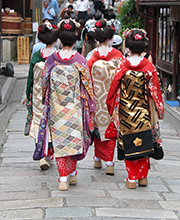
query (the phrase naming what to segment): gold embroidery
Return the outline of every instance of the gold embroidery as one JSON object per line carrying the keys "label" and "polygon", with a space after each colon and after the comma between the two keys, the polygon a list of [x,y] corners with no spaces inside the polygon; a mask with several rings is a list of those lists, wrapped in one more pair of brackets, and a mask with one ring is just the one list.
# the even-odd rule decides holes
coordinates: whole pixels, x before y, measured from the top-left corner
{"label": "gold embroidery", "polygon": [[142,144],[142,139],[138,138],[136,138],[133,142],[135,146],[141,146]]}

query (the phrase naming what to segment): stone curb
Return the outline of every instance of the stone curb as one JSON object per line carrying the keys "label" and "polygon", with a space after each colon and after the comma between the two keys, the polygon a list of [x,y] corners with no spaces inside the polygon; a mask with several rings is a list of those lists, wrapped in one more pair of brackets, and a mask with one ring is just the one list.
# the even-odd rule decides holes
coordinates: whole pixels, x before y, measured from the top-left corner
{"label": "stone curb", "polygon": [[164,105],[165,111],[166,111],[173,117],[178,120],[179,123],[180,121],[180,110],[177,110],[177,107],[171,107],[166,103],[164,101]]}

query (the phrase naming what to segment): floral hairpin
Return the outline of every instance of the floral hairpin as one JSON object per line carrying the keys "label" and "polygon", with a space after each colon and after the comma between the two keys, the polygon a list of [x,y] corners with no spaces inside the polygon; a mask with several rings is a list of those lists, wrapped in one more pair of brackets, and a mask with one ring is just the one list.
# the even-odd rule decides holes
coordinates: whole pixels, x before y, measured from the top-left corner
{"label": "floral hairpin", "polygon": [[100,20],[95,23],[95,27],[99,28],[100,26],[101,28],[101,21]]}
{"label": "floral hairpin", "polygon": [[126,38],[129,36],[131,35],[129,34],[131,34],[133,30],[128,28],[123,32],[123,37]]}
{"label": "floral hairpin", "polygon": [[138,41],[138,40],[142,40],[143,38],[143,36],[138,33],[134,35],[134,39]]}
{"label": "floral hairpin", "polygon": [[147,33],[144,29],[134,28],[131,30],[135,31],[133,30],[138,30],[142,32],[144,36],[145,38],[147,34]]}
{"label": "floral hairpin", "polygon": [[50,22],[48,21],[44,23],[46,27],[48,30],[52,30],[53,28]]}

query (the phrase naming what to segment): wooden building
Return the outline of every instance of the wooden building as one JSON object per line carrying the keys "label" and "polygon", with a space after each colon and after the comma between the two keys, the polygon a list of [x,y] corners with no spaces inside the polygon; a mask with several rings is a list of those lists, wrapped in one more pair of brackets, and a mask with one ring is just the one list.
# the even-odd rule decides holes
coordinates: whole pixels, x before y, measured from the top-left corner
{"label": "wooden building", "polygon": [[2,0],[2,7],[4,10],[7,6],[8,7],[15,10],[19,15],[20,13],[23,18],[27,17],[31,17],[32,15],[32,0],[15,0],[17,1],[11,0]]}
{"label": "wooden building", "polygon": [[180,0],[136,0],[136,6],[138,13],[144,15],[145,19],[145,28],[148,32],[149,44],[149,48],[151,52],[153,57],[153,61],[162,77],[164,82],[164,86],[167,88],[172,84],[172,99],[174,100],[178,94],[180,96]]}

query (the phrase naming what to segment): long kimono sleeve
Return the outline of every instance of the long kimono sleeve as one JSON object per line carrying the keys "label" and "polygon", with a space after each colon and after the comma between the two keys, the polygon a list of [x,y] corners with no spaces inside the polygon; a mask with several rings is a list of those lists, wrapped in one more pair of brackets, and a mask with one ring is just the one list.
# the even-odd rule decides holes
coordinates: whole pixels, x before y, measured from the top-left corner
{"label": "long kimono sleeve", "polygon": [[42,74],[42,97],[43,103],[45,98],[47,88],[50,80],[50,70],[48,70],[47,62],[45,62],[45,65],[44,70]]}
{"label": "long kimono sleeve", "polygon": [[115,108],[116,99],[118,91],[120,84],[120,82],[124,73],[124,71],[120,70],[120,69],[119,67],[116,71],[115,75],[111,83],[107,97],[106,102],[109,114],[111,115],[113,114],[114,106]]}
{"label": "long kimono sleeve", "polygon": [[88,65],[90,76],[91,81],[93,82],[92,77],[92,75],[91,70],[94,63],[95,62],[98,60],[95,58],[93,54],[92,54],[88,61]]}
{"label": "long kimono sleeve", "polygon": [[164,115],[164,108],[163,101],[160,88],[159,82],[158,80],[156,68],[154,67],[153,71],[151,72],[149,72],[149,77],[150,75],[148,86],[150,92],[150,96],[151,95],[153,99],[157,110],[158,116],[159,119],[163,119]]}
{"label": "long kimono sleeve", "polygon": [[115,106],[115,102],[117,95],[117,91],[120,83],[120,79],[118,74],[117,74],[112,81],[110,86],[106,101],[107,106],[109,114],[112,115],[113,113],[113,111]]}
{"label": "long kimono sleeve", "polygon": [[88,104],[88,108],[90,112],[94,112],[96,108],[95,100],[93,91],[92,87],[92,83],[90,78],[88,68],[85,66],[81,65],[77,63],[76,64],[75,66],[80,73],[81,81],[82,85],[84,89],[81,90],[81,97],[85,99],[86,99],[86,100]]}

